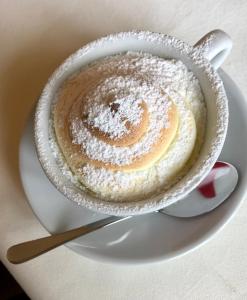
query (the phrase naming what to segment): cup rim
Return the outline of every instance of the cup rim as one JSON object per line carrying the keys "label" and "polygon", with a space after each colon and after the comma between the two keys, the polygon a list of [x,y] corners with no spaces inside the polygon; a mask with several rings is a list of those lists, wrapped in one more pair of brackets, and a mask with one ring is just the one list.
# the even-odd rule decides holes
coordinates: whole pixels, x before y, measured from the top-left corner
{"label": "cup rim", "polygon": [[[43,169],[46,175],[53,185],[64,195],[70,200],[75,203],[97,212],[112,215],[119,215],[123,216],[130,215],[138,215],[156,211],[172,204],[183,198],[190,192],[203,180],[215,163],[222,149],[226,136],[228,124],[228,107],[227,98],[222,81],[219,76],[210,63],[199,50],[175,37],[166,34],[147,31],[126,31],[107,35],[91,42],[80,48],[66,59],[52,74],[49,78],[38,100],[35,113],[34,128],[34,137],[38,158]],[[188,176],[189,172],[185,176],[189,177],[182,185],[180,179],[176,184],[166,191],[150,198],[137,201],[123,202],[106,201],[93,196],[86,192],[77,188],[70,183],[66,186],[60,179],[60,175],[53,169],[47,156],[47,152],[45,136],[42,131],[43,131],[45,108],[52,105],[52,100],[47,102],[47,98],[52,91],[56,88],[56,83],[61,77],[67,68],[71,65],[73,61],[106,42],[113,42],[119,40],[127,39],[128,38],[133,38],[137,40],[143,40],[155,43],[159,43],[171,46],[191,59],[192,63],[199,66],[201,70],[208,78],[212,89],[215,95],[217,121],[215,135],[207,155],[197,167],[195,171]],[[50,109],[48,113],[50,115]]]}

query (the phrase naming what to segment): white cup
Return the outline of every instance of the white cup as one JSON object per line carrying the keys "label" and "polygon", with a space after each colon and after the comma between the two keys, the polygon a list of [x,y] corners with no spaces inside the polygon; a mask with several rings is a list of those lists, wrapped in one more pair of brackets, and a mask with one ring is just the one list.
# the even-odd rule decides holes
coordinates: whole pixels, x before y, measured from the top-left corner
{"label": "white cup", "polygon": [[[159,210],[182,199],[202,181],[217,160],[223,146],[227,131],[228,121],[228,103],[223,84],[216,71],[231,50],[232,42],[228,35],[220,30],[214,30],[203,37],[193,47],[178,39],[164,34],[139,31],[123,32],[104,37],[86,45],[78,50],[62,63],[49,79],[38,101],[35,117],[35,141],[40,162],[46,174],[55,187],[69,199],[92,210],[102,213],[113,215],[137,215]],[[80,68],[97,59],[127,51],[138,51],[147,52],[157,56],[181,60],[195,75],[199,80],[204,96],[207,108],[207,119],[205,139],[198,158],[193,166],[183,178],[168,190],[160,194],[144,200],[133,202],[108,202],[90,195],[73,184],[61,171],[52,152],[49,142],[49,124],[51,112],[51,106],[56,92],[64,80]]]}

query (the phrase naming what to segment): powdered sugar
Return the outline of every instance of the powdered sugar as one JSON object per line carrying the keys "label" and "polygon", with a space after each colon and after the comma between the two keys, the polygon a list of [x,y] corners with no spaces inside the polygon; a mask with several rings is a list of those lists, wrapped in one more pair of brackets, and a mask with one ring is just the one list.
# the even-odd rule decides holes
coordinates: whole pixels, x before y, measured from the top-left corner
{"label": "powdered sugar", "polygon": [[[114,79],[121,83],[121,79],[117,78],[108,78],[100,85],[87,96],[87,101],[85,101],[89,104],[84,106],[84,115],[87,115],[86,123],[91,126],[98,129],[106,134],[113,139],[122,137],[125,134],[129,133],[128,122],[133,125],[137,125],[140,123],[143,111],[140,105],[143,99],[137,99],[132,95],[123,95],[119,96],[119,93],[114,95],[111,94],[109,95],[109,91],[105,89],[105,84],[109,89],[109,86],[112,86]],[[113,86],[110,92],[112,93],[116,87]],[[104,101],[104,95],[108,99],[105,99],[109,101]],[[108,100],[111,95],[111,101]]]}
{"label": "powdered sugar", "polygon": [[[120,166],[130,164],[136,158],[148,153],[151,147],[159,138],[161,129],[169,126],[167,113],[171,104],[170,100],[163,90],[142,79],[135,79],[129,75],[124,77],[114,77],[108,78],[96,88],[97,94],[93,97],[86,96],[86,108],[96,107],[95,112],[101,109],[101,103],[104,102],[104,96],[108,99],[109,95],[117,97],[116,102],[127,99],[127,103],[123,104],[122,109],[127,108],[122,114],[130,111],[129,116],[132,123],[136,123],[140,122],[141,111],[139,108],[139,103],[144,100],[147,105],[149,114],[149,126],[145,135],[138,143],[128,147],[118,147],[110,145],[94,136],[85,125],[82,119],[75,117],[78,113],[72,109],[70,114],[71,124],[71,132],[73,139],[73,143],[81,145],[83,150],[89,158],[107,163],[115,164]],[[115,137],[127,132],[123,128],[119,126],[115,129],[114,126],[116,122],[113,123],[114,115],[109,119],[104,121],[109,123],[109,128],[108,132]],[[141,58],[145,57],[148,64],[150,55],[140,55]],[[136,57],[137,54],[129,53],[130,61],[132,57]],[[133,99],[137,99],[137,103],[131,107]],[[111,66],[111,59],[107,58],[108,64]],[[112,63],[118,62],[115,57]],[[102,118],[102,109],[99,115]],[[88,109],[83,108],[87,114]],[[123,58],[120,54],[119,61]],[[101,62],[98,62],[101,68],[102,68]],[[116,125],[124,125],[120,122]],[[121,69],[124,66],[120,65]]]}
{"label": "powdered sugar", "polygon": [[[141,199],[152,193],[167,189],[179,179],[186,170],[185,166],[194,148],[196,139],[198,148],[194,156],[196,157],[204,135],[205,119],[206,115],[204,102],[198,81],[192,73],[188,71],[184,64],[180,61],[172,60],[167,60],[144,53],[127,52],[129,53],[105,58],[96,62],[87,69],[83,70],[77,75],[73,76],[73,82],[79,81],[81,74],[86,72],[89,78],[93,77],[93,72],[101,72],[103,78],[90,90],[77,98],[70,112],[70,127],[73,143],[81,145],[83,151],[89,158],[107,163],[116,164],[120,166],[129,164],[137,157],[149,152],[150,148],[159,138],[161,128],[170,127],[167,115],[172,102],[176,105],[179,113],[179,126],[175,140],[166,153],[156,164],[145,170],[128,173],[120,171],[114,171],[101,168],[97,168],[90,164],[83,165],[77,171],[77,176],[83,184],[102,198],[109,199],[113,201],[126,201]],[[143,100],[147,106],[149,117],[149,126],[143,138],[133,145],[126,147],[119,147],[111,145],[94,136],[85,124],[95,127],[106,133],[114,139],[128,133],[127,121],[133,124],[139,124],[143,112],[140,106]],[[117,108],[117,116],[111,109],[111,104],[120,104]],[[82,114],[86,119],[78,117],[78,107],[81,107]],[[80,101],[84,105],[79,105]]]}
{"label": "powdered sugar", "polygon": [[[180,123],[176,138],[175,140],[165,155],[154,165],[148,169],[136,172],[126,173],[118,171],[116,172],[102,168],[96,168],[89,164],[86,164],[81,170],[81,178],[83,178],[83,183],[92,190],[100,194],[103,198],[114,201],[126,201],[142,199],[153,193],[159,193],[160,191],[168,189],[186,173],[192,162],[185,167],[186,163],[191,155],[196,138],[199,147],[201,145],[204,134],[205,116],[205,109],[202,101],[197,107],[197,110],[200,109],[200,113],[201,131],[197,133],[196,129],[193,125],[194,120],[191,111],[187,110],[184,102],[184,98],[176,94],[176,102],[181,116]],[[195,159],[199,149],[198,148],[193,159]]]}

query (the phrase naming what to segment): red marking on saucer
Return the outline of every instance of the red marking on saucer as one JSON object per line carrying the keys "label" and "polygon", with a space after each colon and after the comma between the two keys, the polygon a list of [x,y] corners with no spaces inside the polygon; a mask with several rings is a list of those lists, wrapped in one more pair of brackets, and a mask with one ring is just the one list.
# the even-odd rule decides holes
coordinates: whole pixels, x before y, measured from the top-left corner
{"label": "red marking on saucer", "polygon": [[208,199],[209,198],[213,198],[217,195],[216,194],[215,188],[213,182],[210,182],[210,183],[198,187],[198,191],[206,198]]}
{"label": "red marking on saucer", "polygon": [[228,164],[227,164],[223,162],[217,161],[214,166],[213,169],[219,168],[223,167],[223,168],[227,167],[228,168],[229,167]]}
{"label": "red marking on saucer", "polygon": [[198,191],[207,199],[211,199],[215,197],[216,196],[216,192],[214,184],[215,180],[215,176],[218,170],[216,169],[229,167],[226,163],[222,162],[216,162],[214,166],[207,177],[201,182],[197,188]]}

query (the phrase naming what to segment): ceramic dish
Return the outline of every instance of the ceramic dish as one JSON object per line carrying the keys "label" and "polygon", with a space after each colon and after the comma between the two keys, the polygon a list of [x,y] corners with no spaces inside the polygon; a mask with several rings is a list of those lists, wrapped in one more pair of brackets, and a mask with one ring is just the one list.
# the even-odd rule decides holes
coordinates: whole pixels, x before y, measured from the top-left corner
{"label": "ceramic dish", "polygon": [[[183,198],[203,180],[218,158],[225,139],[228,123],[228,105],[224,87],[215,69],[221,64],[231,48],[232,44],[230,39],[226,33],[217,30],[208,34],[197,43],[194,48],[178,39],[163,34],[147,32],[126,32],[108,36],[93,42],[83,47],[67,59],[55,72],[48,81],[38,102],[35,118],[35,141],[40,162],[47,176],[57,189],[69,199],[83,206],[98,212],[114,215],[138,215],[154,211],[165,207]],[[199,80],[204,96],[207,108],[207,119],[205,139],[197,161],[183,178],[169,189],[162,193],[141,201],[123,202],[108,202],[87,193],[73,184],[61,171],[52,152],[49,142],[49,124],[51,112],[51,106],[56,92],[63,81],[83,66],[99,58],[131,50],[147,52],[161,57],[179,59],[191,70]]]}

